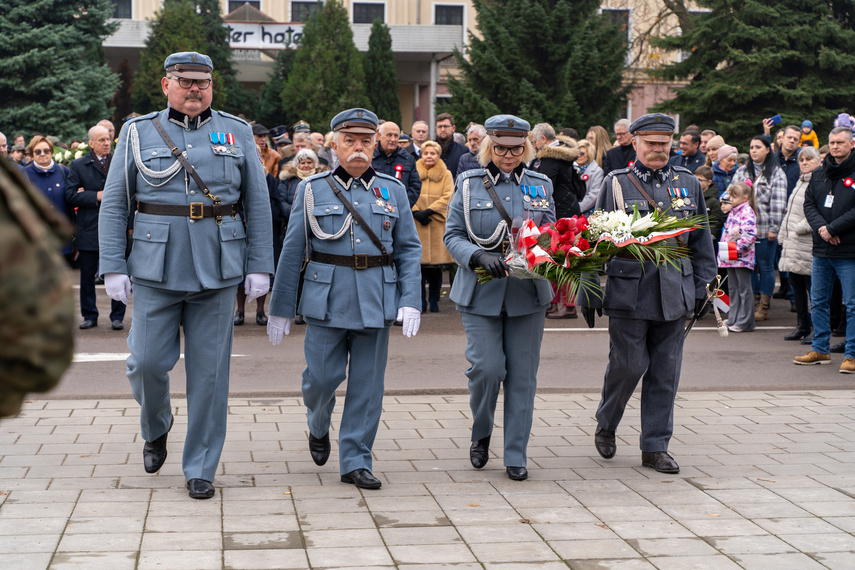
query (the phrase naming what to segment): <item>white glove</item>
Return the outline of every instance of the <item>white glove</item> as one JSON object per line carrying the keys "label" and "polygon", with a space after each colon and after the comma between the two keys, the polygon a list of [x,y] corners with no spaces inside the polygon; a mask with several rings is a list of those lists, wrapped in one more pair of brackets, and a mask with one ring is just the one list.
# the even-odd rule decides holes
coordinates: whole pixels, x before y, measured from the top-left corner
{"label": "white glove", "polygon": [[128,304],[128,297],[132,292],[132,287],[128,275],[117,273],[109,273],[104,275],[104,282],[107,295],[113,300],[120,301],[126,305]]}
{"label": "white glove", "polygon": [[411,307],[404,306],[399,308],[397,314],[397,320],[403,322],[403,332],[404,336],[409,337],[415,336],[419,330],[421,313],[418,309]]}
{"label": "white glove", "polygon": [[279,345],[283,339],[283,335],[289,335],[291,326],[292,319],[289,318],[270,315],[268,319],[267,330],[270,342],[275,346]]}
{"label": "white glove", "polygon": [[244,286],[244,290],[246,294],[246,303],[250,303],[254,300],[268,293],[270,286],[270,278],[269,274],[263,273],[252,273],[247,275]]}

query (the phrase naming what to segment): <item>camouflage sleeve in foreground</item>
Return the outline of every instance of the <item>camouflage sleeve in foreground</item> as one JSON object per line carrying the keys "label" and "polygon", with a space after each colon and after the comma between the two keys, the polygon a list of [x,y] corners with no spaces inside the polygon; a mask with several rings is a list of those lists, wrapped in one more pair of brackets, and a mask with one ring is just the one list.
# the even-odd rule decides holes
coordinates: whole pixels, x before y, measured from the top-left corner
{"label": "camouflage sleeve in foreground", "polygon": [[74,301],[69,272],[58,250],[72,233],[72,226],[61,214],[52,209],[40,192],[28,184],[15,166],[0,157],[0,417],[15,415],[20,411],[22,401],[28,392],[45,392],[55,387],[73,358]]}

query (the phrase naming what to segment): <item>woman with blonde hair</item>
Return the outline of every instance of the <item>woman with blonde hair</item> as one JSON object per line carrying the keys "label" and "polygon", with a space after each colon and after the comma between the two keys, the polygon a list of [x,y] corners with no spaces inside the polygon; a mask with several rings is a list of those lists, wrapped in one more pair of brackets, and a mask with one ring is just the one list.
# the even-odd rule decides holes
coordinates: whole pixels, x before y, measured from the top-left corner
{"label": "woman with blonde hair", "polygon": [[593,152],[591,157],[597,164],[602,169],[605,154],[612,146],[608,133],[604,127],[596,125],[590,127],[586,135],[586,140],[590,142],[593,146]]}
{"label": "woman with blonde hair", "polygon": [[579,150],[579,155],[574,164],[576,169],[586,186],[586,191],[585,195],[580,203],[580,207],[582,214],[587,215],[593,210],[598,196],[604,180],[604,174],[602,169],[593,157],[595,150],[595,145],[584,138],[578,142]]}
{"label": "woman with blonde hair", "polygon": [[[452,174],[440,158],[442,151],[441,145],[433,141],[426,141],[421,148],[421,157],[415,164],[422,183],[420,195],[412,209],[417,230],[422,246],[421,270],[422,274],[422,313],[426,310],[429,302],[431,312],[439,312],[438,301],[439,301],[443,266],[454,262],[446,249],[443,240],[447,210],[454,190],[454,186]],[[426,297],[425,293],[425,283],[429,289]]]}

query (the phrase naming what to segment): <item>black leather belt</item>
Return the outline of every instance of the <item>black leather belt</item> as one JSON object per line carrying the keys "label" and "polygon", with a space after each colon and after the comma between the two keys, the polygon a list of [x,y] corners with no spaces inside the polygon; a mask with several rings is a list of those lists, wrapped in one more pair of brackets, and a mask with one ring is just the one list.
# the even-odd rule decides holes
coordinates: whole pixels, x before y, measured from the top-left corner
{"label": "black leather belt", "polygon": [[311,254],[311,260],[322,263],[359,269],[366,269],[370,267],[390,266],[394,264],[391,254],[376,255],[358,254],[348,256],[331,254],[314,251]]}
{"label": "black leather belt", "polygon": [[192,219],[213,218],[227,216],[236,216],[238,212],[238,208],[237,204],[222,205],[205,205],[201,202],[195,202],[188,205],[177,205],[155,204],[138,202],[138,212],[146,214],[188,217]]}

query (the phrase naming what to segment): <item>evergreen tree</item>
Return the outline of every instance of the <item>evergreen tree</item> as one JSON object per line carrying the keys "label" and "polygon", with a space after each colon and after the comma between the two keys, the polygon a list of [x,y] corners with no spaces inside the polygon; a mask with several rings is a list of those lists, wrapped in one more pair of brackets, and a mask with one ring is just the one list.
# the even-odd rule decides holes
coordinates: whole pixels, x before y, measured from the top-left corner
{"label": "evergreen tree", "polygon": [[346,8],[335,0],[328,0],[304,27],[301,45],[297,50],[293,68],[287,79],[281,94],[283,105],[292,111],[292,120],[302,119],[317,128],[326,129],[332,117],[339,112],[357,106],[368,106],[364,91],[364,74],[361,57],[354,44]]}
{"label": "evergreen tree", "polygon": [[847,0],[700,0],[697,4],[712,10],[694,17],[694,25],[680,36],[655,39],[655,46],[682,51],[689,56],[654,73],[660,78],[690,80],[673,99],[659,104],[657,110],[679,114],[685,124],[693,123],[719,131],[727,141],[735,143],[744,149],[751,136],[762,133],[762,119],[779,113],[786,123],[798,124],[809,118],[821,132],[831,130],[833,118],[841,111],[852,111],[852,94],[855,89],[855,32],[852,19],[855,2]]}
{"label": "evergreen tree", "polygon": [[118,76],[110,71],[100,50],[102,38],[113,33],[118,25],[106,23],[115,8],[110,0],[4,0],[0,5],[0,93],[0,127],[7,132],[20,131],[30,134],[40,132],[66,139],[84,135],[93,124],[112,115],[108,105],[119,83]]}
{"label": "evergreen tree", "polygon": [[401,119],[400,104],[398,93],[398,83],[392,49],[392,41],[389,29],[380,19],[374,19],[369,37],[368,50],[363,59],[363,66],[365,74],[365,85],[371,108],[379,118],[393,122],[400,126]]}
{"label": "evergreen tree", "polygon": [[201,51],[212,58],[213,67],[217,72],[223,88],[224,98],[215,101],[215,107],[236,115],[245,112],[249,105],[250,96],[237,80],[237,73],[232,60],[232,50],[228,41],[228,31],[221,13],[221,0],[195,0],[197,11],[201,18],[205,33],[206,51]]}
{"label": "evergreen tree", "polygon": [[268,80],[261,88],[257,96],[257,103],[254,107],[255,111],[253,115],[254,120],[268,127],[283,125],[287,126],[293,123],[288,121],[290,117],[289,112],[283,102],[281,95],[285,85],[285,80],[293,67],[296,51],[289,49],[283,49],[278,51],[274,65],[274,69]]}
{"label": "evergreen tree", "polygon": [[111,104],[114,108],[112,122],[116,125],[121,125],[125,117],[129,115],[133,110],[133,106],[131,98],[131,90],[133,83],[133,73],[128,58],[123,58],[119,65],[118,73],[121,81],[120,86],[113,98]]}
{"label": "evergreen tree", "polygon": [[472,121],[481,123],[490,116],[499,113],[515,114],[533,123],[547,122],[556,127],[571,126],[581,131],[594,124],[611,124],[625,104],[628,87],[622,86],[622,73],[626,55],[625,36],[598,14],[599,0],[473,0],[480,38],[470,32],[468,49],[465,55],[458,50],[455,54],[461,73],[459,79],[449,75],[447,83],[453,98],[445,109],[453,114],[459,125]]}
{"label": "evergreen tree", "polygon": [[[135,75],[133,93],[134,111],[141,114],[163,109],[167,103],[161,87],[161,80],[165,75],[163,64],[167,56],[175,52],[194,51],[205,54],[208,48],[203,21],[197,12],[195,3],[190,0],[165,2],[152,21],[149,35],[146,40],[146,47],[142,50],[140,58],[140,71]],[[212,83],[214,108],[220,108],[225,102],[225,92],[220,76],[220,72],[215,63]]]}

